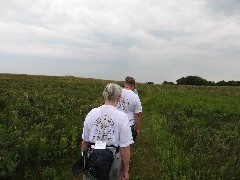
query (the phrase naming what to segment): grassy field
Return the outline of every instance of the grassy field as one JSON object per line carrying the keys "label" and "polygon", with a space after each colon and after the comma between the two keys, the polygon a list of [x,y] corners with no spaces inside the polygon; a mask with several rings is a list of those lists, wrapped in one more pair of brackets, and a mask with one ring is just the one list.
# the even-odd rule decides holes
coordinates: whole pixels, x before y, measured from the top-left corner
{"label": "grassy field", "polygon": [[[137,84],[143,107],[143,115],[140,136],[136,143],[131,148],[131,156],[130,179],[154,179],[239,179],[240,173],[240,87],[211,87]],[[102,90],[109,81],[79,78],[69,76],[60,77],[19,75],[0,74],[0,147],[0,173],[0,179],[74,179],[71,175],[71,165],[79,156],[80,150],[79,146],[84,118],[91,109],[103,103]],[[118,82],[121,86],[124,82]]]}

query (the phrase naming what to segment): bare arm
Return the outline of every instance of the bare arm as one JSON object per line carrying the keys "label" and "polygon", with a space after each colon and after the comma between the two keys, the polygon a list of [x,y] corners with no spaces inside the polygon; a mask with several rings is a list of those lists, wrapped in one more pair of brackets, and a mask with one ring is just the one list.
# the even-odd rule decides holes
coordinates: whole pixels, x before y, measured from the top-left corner
{"label": "bare arm", "polygon": [[83,140],[82,142],[81,151],[82,152],[88,147],[89,143],[88,142]]}
{"label": "bare arm", "polygon": [[129,179],[129,169],[130,153],[130,146],[126,146],[128,147],[124,147],[120,148],[120,150],[123,162],[123,169],[124,167],[123,176],[120,178],[123,179]]}
{"label": "bare arm", "polygon": [[139,136],[140,130],[140,122],[142,117],[142,113],[141,112],[139,113],[135,113],[134,116],[135,120],[136,130]]}

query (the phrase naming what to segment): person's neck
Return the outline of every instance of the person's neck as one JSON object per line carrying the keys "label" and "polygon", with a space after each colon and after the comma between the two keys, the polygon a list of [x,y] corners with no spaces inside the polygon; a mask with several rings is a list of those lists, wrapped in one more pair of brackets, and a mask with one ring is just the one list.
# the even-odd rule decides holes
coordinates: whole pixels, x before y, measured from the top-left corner
{"label": "person's neck", "polygon": [[118,102],[112,101],[110,101],[106,100],[105,103],[105,105],[110,105],[116,107]]}
{"label": "person's neck", "polygon": [[129,85],[125,85],[125,87],[124,88],[128,90],[133,90],[135,88]]}

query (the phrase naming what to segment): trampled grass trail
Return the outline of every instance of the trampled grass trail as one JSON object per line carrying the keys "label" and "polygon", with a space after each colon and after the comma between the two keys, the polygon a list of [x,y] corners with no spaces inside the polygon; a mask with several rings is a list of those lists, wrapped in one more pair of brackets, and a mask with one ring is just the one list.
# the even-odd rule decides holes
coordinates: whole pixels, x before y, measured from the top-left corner
{"label": "trampled grass trail", "polygon": [[140,96],[143,108],[143,114],[142,118],[141,125],[140,135],[135,144],[131,146],[131,154],[130,175],[130,179],[135,180],[139,179],[144,180],[156,180],[161,179],[160,174],[160,163],[157,156],[157,139],[153,131],[153,127],[154,125],[152,122],[152,117],[156,118],[156,113],[154,116],[151,111],[151,107],[146,107],[150,104],[149,101],[154,98],[155,91],[154,93],[154,90],[156,89],[151,86],[144,90],[144,94]]}

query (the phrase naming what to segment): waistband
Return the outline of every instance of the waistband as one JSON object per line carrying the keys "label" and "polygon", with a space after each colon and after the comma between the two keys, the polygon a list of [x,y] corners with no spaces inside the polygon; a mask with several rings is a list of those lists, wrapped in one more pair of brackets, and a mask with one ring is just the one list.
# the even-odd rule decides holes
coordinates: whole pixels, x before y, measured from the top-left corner
{"label": "waistband", "polygon": [[[111,149],[115,149],[116,151],[116,153],[118,153],[120,149],[120,146],[116,147],[118,146],[110,145],[106,145],[106,148]],[[89,143],[90,149],[94,149],[93,145],[94,147],[95,145],[95,143]]]}
{"label": "waistband", "polygon": [[[107,148],[119,148],[119,146],[110,145],[106,145]],[[95,143],[90,143],[90,146],[93,146],[91,145],[95,146]]]}

